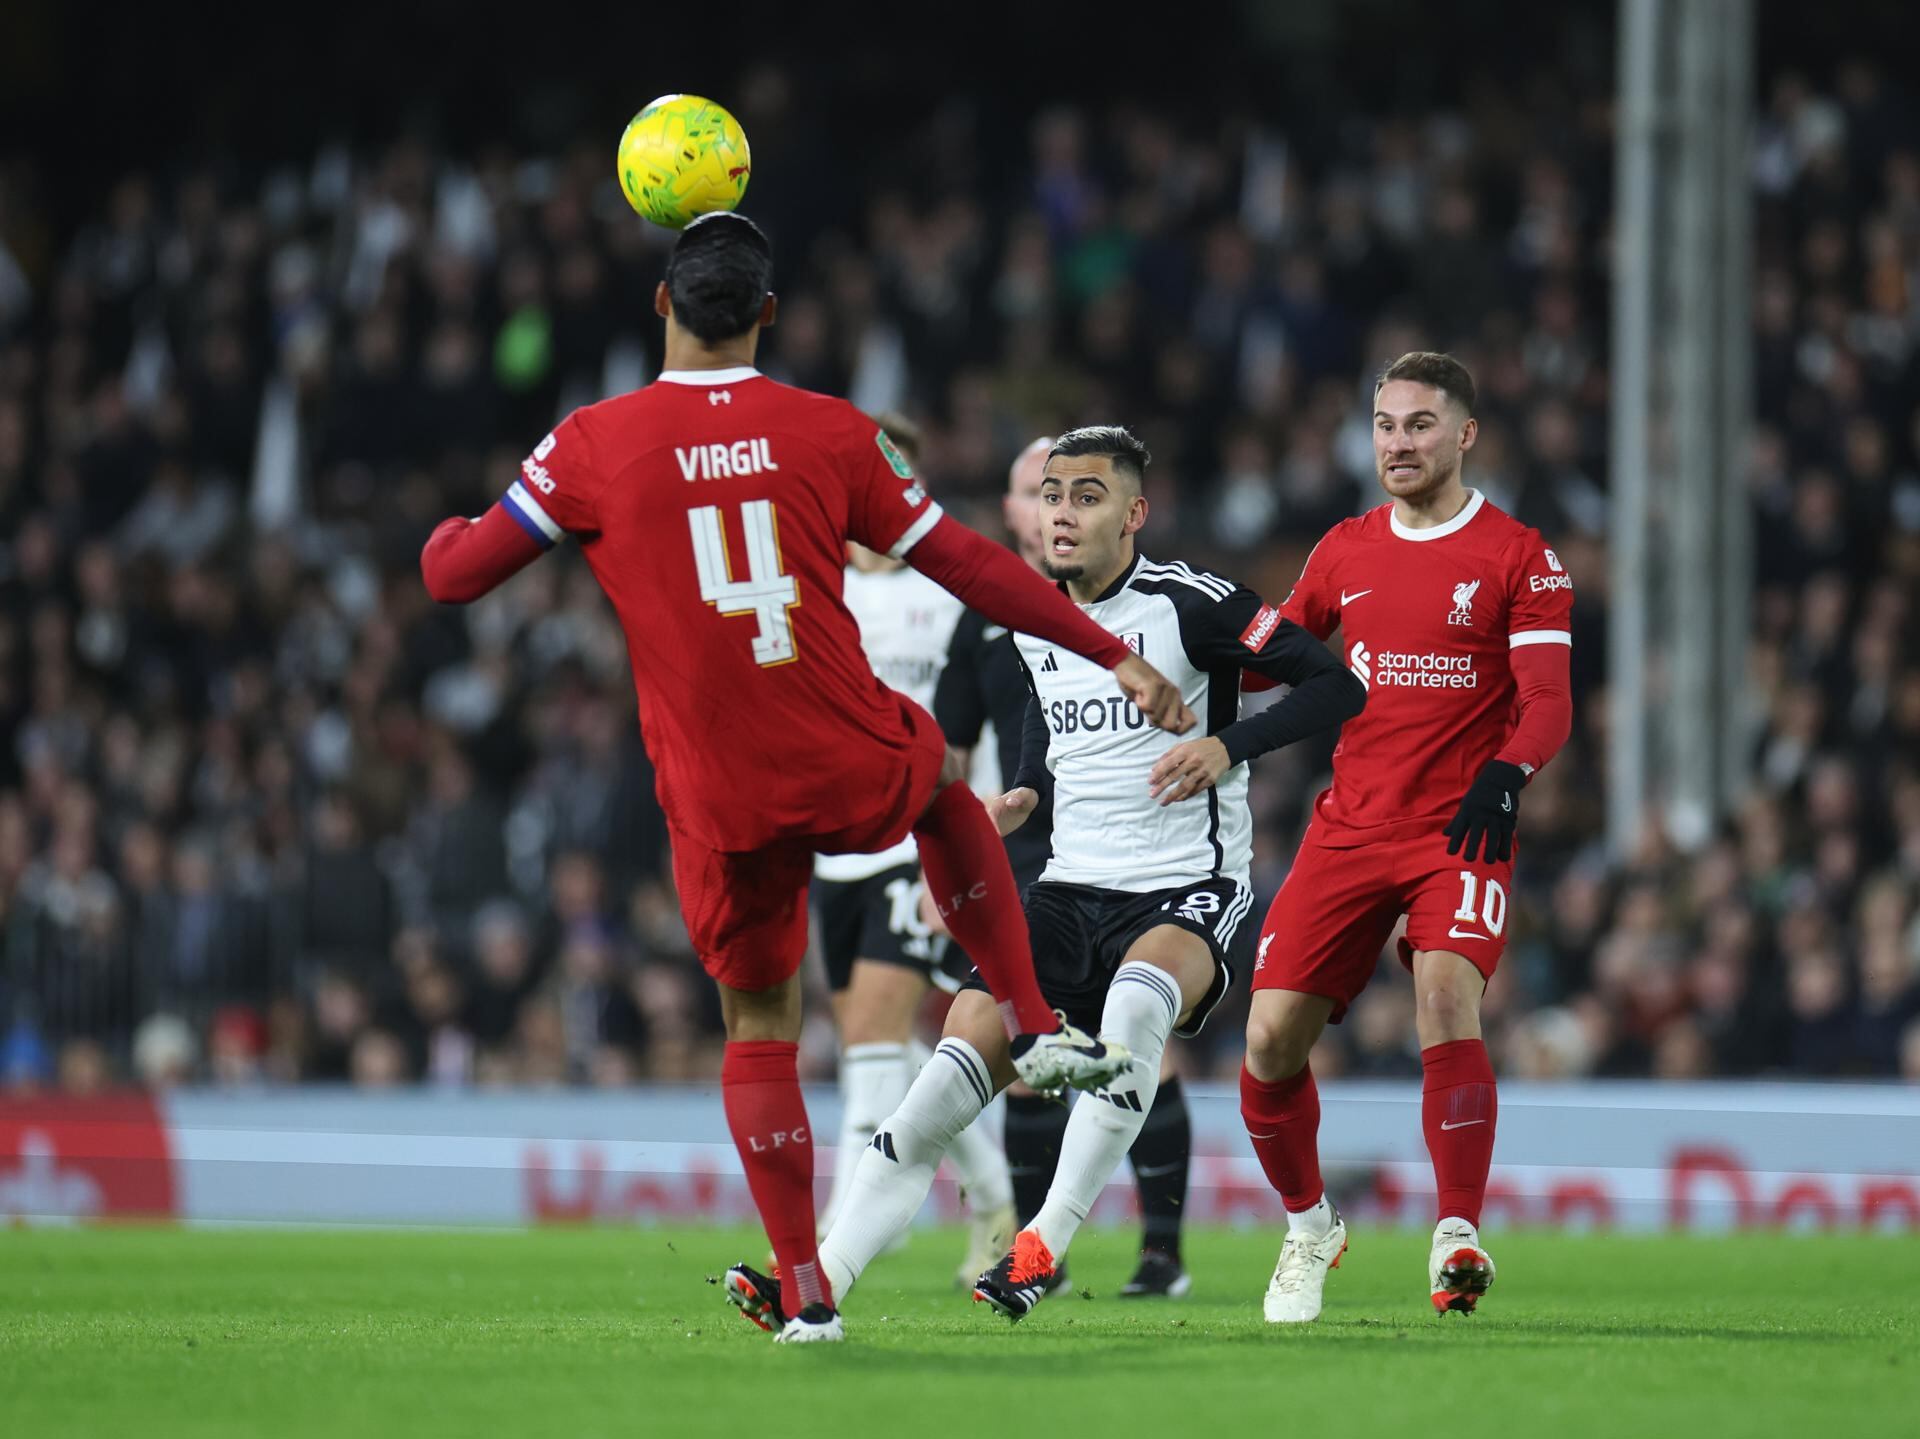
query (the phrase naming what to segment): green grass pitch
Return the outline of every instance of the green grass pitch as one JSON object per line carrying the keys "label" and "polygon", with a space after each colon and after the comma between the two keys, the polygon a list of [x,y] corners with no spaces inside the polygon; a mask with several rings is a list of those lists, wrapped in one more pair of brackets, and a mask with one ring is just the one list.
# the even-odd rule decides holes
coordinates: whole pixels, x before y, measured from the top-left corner
{"label": "green grass pitch", "polygon": [[1284,1333],[1261,1324],[1259,1302],[1278,1238],[1224,1230],[1189,1236],[1194,1295],[1176,1303],[1116,1299],[1131,1264],[1130,1234],[1090,1230],[1072,1254],[1076,1293],[1052,1298],[1015,1328],[952,1288],[958,1233],[921,1231],[906,1252],[879,1261],[848,1306],[849,1344],[777,1348],[724,1304],[714,1279],[729,1261],[763,1255],[764,1243],[745,1231],[683,1228],[520,1233],[98,1230],[0,1232],[0,1434],[26,1436],[760,1436],[864,1435],[1259,1436],[1587,1435],[1829,1439],[1920,1433],[1920,1241],[1888,1237],[1571,1238],[1541,1233],[1489,1234],[1501,1276],[1479,1316],[1436,1318],[1423,1295],[1425,1234],[1357,1230],[1320,1323]]}

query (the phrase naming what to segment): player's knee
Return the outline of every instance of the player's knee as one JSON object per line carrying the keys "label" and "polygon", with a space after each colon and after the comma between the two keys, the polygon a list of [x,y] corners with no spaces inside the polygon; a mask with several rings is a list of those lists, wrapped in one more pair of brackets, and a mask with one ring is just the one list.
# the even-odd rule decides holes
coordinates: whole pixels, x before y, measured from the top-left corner
{"label": "player's knee", "polygon": [[799,1038],[801,1027],[800,989],[796,979],[788,979],[766,989],[750,991],[719,985],[724,1028],[730,1042],[748,1042],[765,1040],[792,1041]]}
{"label": "player's knee", "polygon": [[1292,1077],[1307,1063],[1314,1037],[1313,1028],[1297,1010],[1256,1007],[1249,1016],[1246,1035],[1247,1063],[1259,1079],[1269,1082]]}
{"label": "player's knee", "polygon": [[1421,986],[1416,996],[1418,1028],[1424,1045],[1455,1039],[1476,1037],[1479,1032],[1478,1000],[1445,983]]}

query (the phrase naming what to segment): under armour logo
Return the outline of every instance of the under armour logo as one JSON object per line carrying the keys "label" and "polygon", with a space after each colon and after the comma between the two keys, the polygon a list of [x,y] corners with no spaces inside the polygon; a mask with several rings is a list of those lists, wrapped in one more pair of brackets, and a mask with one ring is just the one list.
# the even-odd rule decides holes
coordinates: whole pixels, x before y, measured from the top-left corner
{"label": "under armour logo", "polygon": [[722,403],[731,404],[731,392],[727,390],[713,390],[707,396],[710,406],[716,406]]}

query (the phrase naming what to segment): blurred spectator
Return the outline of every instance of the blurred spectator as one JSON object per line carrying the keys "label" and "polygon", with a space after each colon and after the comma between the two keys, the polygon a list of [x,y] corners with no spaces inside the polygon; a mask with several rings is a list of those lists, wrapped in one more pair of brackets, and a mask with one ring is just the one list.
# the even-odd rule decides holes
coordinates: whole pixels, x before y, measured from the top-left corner
{"label": "blurred spectator", "polygon": [[[597,1084],[710,1076],[718,1065],[718,1006],[688,947],[619,632],[578,554],[562,550],[469,611],[433,607],[417,580],[418,544],[437,517],[488,505],[562,410],[646,378],[661,245],[597,170],[505,148],[474,156],[408,133],[384,149],[275,157],[314,178],[296,193],[169,160],[127,177],[45,257],[0,241],[0,1063],[8,1085],[282,1081]],[[1530,789],[1507,961],[1486,1013],[1497,1064],[1523,1075],[1920,1074],[1920,657],[1910,637],[1920,588],[1920,139],[1872,60],[1848,63],[1844,93],[1812,73],[1768,75],[1752,174],[1756,208],[1753,685],[1764,715],[1746,802],[1698,854],[1677,855],[1655,825],[1640,852],[1610,863],[1598,843],[1605,719],[1608,96],[1574,68],[1560,86],[1519,84],[1525,59],[1488,55],[1510,84],[1497,103],[1311,118],[1183,114],[1174,100],[1016,112],[995,165],[975,163],[979,122],[953,109],[901,122],[872,168],[821,164],[826,142],[776,65],[743,77],[740,102],[761,162],[751,203],[779,250],[784,322],[765,337],[767,372],[921,420],[928,483],[958,510],[992,514],[1007,458],[1038,431],[1123,419],[1156,449],[1147,542],[1282,595],[1320,532],[1376,498],[1364,406],[1369,374],[1405,348],[1457,348],[1480,378],[1482,432],[1469,477],[1547,533],[1577,580],[1574,739]],[[1314,1057],[1322,1072],[1407,1077],[1418,1065],[1405,984],[1394,962]],[[1258,884],[1279,883],[1331,745],[1270,757],[1253,774]],[[1230,1078],[1238,1054],[1231,1008],[1182,1061]]]}

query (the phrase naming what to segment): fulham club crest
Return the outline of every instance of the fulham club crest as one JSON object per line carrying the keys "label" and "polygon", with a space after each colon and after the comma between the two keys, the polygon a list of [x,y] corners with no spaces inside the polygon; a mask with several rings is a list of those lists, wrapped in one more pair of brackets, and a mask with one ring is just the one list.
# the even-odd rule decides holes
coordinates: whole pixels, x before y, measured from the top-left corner
{"label": "fulham club crest", "polygon": [[1136,655],[1144,655],[1144,636],[1142,632],[1126,632],[1119,636],[1126,647]]}

